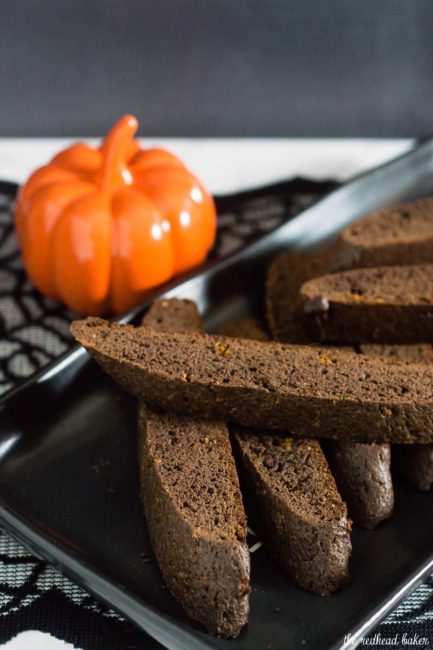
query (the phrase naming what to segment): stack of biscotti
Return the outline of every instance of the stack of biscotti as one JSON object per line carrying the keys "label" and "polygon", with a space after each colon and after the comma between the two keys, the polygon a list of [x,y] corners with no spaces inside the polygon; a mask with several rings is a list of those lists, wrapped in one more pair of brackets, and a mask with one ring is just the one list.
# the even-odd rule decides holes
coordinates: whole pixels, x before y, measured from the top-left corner
{"label": "stack of biscotti", "polygon": [[[394,494],[391,473],[391,460],[390,445],[386,443],[365,443],[350,441],[336,441],[325,446],[325,451],[342,494],[347,502],[350,515],[354,523],[364,528],[373,528],[392,514],[394,506]],[[332,242],[317,250],[309,251],[288,251],[278,256],[270,267],[267,284],[267,312],[270,329],[275,339],[287,342],[308,342],[311,338],[298,315],[299,291],[305,282],[328,271],[338,258],[340,265],[341,255],[339,242]],[[320,308],[320,298],[315,303]]]}
{"label": "stack of biscotti", "polygon": [[[346,510],[315,437],[381,443],[433,442],[433,405],[431,399],[431,377],[422,364],[363,355],[351,351],[209,335],[194,331],[173,332],[108,322],[96,317],[74,322],[72,332],[101,365],[122,387],[140,399],[140,468],[143,502],[153,546],[168,586],[188,614],[205,624],[211,633],[235,637],[246,620],[248,587],[248,562],[245,552],[245,525],[230,448],[222,421],[232,424],[246,499],[262,530],[264,540],[271,552],[299,584],[318,593],[329,593],[347,582],[347,562],[350,551],[349,526]],[[400,388],[407,383],[412,387],[410,396]]]}
{"label": "stack of biscotti", "polygon": [[139,399],[139,456],[142,501],[155,554],[167,584],[188,615],[204,624],[211,633],[231,637],[238,635],[248,616],[249,566],[243,498],[251,524],[273,556],[299,585],[324,596],[345,585],[351,548],[348,512],[357,524],[371,529],[392,513],[394,497],[390,469],[391,447],[397,450],[403,473],[421,489],[428,489],[432,481],[433,414],[430,340],[432,291],[429,276],[433,241],[426,225],[433,202],[423,201],[375,214],[343,232],[338,239],[317,252],[285,253],[271,265],[267,287],[268,319],[273,341],[256,322],[240,320],[225,325],[219,335],[205,335],[196,307],[188,301],[168,300],[156,303],[146,315],[141,328],[90,318],[73,323],[73,334],[120,385]]}
{"label": "stack of biscotti", "polygon": [[[433,359],[431,344],[433,340],[433,266],[433,199],[429,198],[379,211],[348,227],[324,251],[299,253],[290,251],[279,256],[270,268],[267,284],[267,308],[270,327],[276,339],[284,341],[324,341],[335,344],[355,344],[358,352],[427,363]],[[385,446],[361,447],[355,442],[328,446],[328,454],[341,490],[348,502],[350,512],[356,523],[370,528],[392,512],[392,504],[389,465],[390,450]],[[400,471],[414,485],[423,490],[429,489],[433,482],[433,448],[426,444],[394,449]],[[378,506],[366,518],[358,506],[368,507],[367,501]],[[366,491],[361,477],[377,475]],[[292,276],[292,265],[297,264],[296,275]],[[388,506],[382,501],[388,494]],[[284,295],[284,286],[291,287]],[[305,264],[298,265],[301,256]],[[361,463],[355,462],[361,453]]]}
{"label": "stack of biscotti", "polygon": [[[220,422],[209,422],[153,411],[141,401],[139,409],[139,457],[141,493],[150,536],[157,559],[170,590],[189,615],[205,624],[210,632],[226,636],[236,636],[246,621],[248,610],[248,556],[245,552],[245,523],[226,425]],[[243,496],[247,504],[249,521],[279,563],[299,585],[319,595],[328,595],[347,584],[349,577],[348,563],[351,551],[350,528],[347,512],[319,443],[312,440],[297,440],[275,434],[238,429],[232,432],[240,468]],[[196,306],[190,301],[173,299],[156,302],[143,318],[142,326],[161,331],[202,331],[202,324]],[[266,341],[269,337],[253,319],[239,319],[222,325],[220,332],[224,335]]]}
{"label": "stack of biscotti", "polygon": [[[250,522],[273,556],[297,584],[322,596],[329,595],[349,582],[349,559],[351,552],[350,530],[351,526],[347,516],[347,508],[341,497],[318,440],[293,438],[289,432],[284,435],[269,431],[232,427],[233,440],[237,458],[242,489]],[[257,322],[252,319],[238,319],[224,324],[220,329],[220,333],[226,336],[265,341],[270,339]]]}
{"label": "stack of biscotti", "polygon": [[294,342],[293,327],[304,341],[310,340],[308,335],[293,316],[297,304],[299,288],[307,281],[319,276],[344,270],[401,265],[426,264],[433,263],[433,197],[414,202],[380,210],[351,225],[341,232],[337,239],[315,251],[288,251],[279,255],[272,264],[268,272],[266,299],[268,320],[271,332],[275,339],[281,341]]}
{"label": "stack of biscotti", "polygon": [[[220,421],[198,419],[153,408],[140,399],[138,423],[139,438],[138,451],[142,500],[154,552],[169,589],[191,617],[203,623],[210,632],[222,636],[235,637],[248,619],[249,557],[245,544],[245,518],[226,424]],[[319,443],[313,440],[297,440],[277,433],[236,428],[232,433],[239,463],[243,494],[248,506],[249,520],[275,558],[299,585],[319,595],[325,596],[346,585],[349,579],[349,558],[351,553],[350,526],[346,506],[339,494],[333,477]],[[190,301],[173,299],[156,302],[143,318],[142,329],[164,332],[202,332],[202,325],[196,306]],[[239,319],[221,327],[225,335],[265,341],[269,338],[258,324],[249,319]]]}

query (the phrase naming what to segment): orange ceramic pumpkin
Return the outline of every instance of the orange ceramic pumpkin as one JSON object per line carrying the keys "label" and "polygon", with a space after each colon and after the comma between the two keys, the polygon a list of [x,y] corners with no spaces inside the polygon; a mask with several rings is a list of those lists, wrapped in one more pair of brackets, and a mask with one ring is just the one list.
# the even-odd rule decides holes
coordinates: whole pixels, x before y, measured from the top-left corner
{"label": "orange ceramic pumpkin", "polygon": [[213,200],[201,184],[173,154],[161,149],[142,150],[133,138],[138,126],[136,118],[126,115],[113,128],[99,149],[81,143],[75,144],[59,154],[47,165],[35,171],[19,192],[16,211],[16,229],[20,241],[25,268],[35,285],[45,294],[62,301],[74,310],[86,314],[125,311],[139,302],[147,290],[167,280],[176,274],[187,271],[204,260],[214,242],[216,226],[216,214]]}

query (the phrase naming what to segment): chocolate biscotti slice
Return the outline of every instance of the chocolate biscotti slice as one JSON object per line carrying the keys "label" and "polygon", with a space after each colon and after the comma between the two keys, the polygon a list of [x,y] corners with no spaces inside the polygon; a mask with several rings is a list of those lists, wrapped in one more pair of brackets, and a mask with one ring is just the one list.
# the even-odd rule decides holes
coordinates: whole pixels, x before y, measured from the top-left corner
{"label": "chocolate biscotti slice", "polygon": [[[246,519],[227,427],[221,422],[199,420],[155,410],[140,402],[138,419],[139,441],[138,447],[141,493],[151,543],[168,588],[190,617],[202,623],[211,634],[235,638],[248,621],[250,558],[246,540]],[[201,329],[201,320],[195,304],[190,301],[173,299],[156,302],[143,319],[143,327],[164,331]]]}
{"label": "chocolate biscotti slice", "polygon": [[291,343],[302,343],[307,342],[311,339],[299,320],[295,316],[298,304],[300,287],[309,279],[326,274],[333,268],[333,262],[339,250],[334,241],[313,249],[303,250],[290,250],[280,253],[272,262],[268,270],[266,282],[266,309],[268,325],[273,338],[277,341]]}
{"label": "chocolate biscotti slice", "polygon": [[394,493],[391,472],[391,449],[389,444],[369,443],[358,443],[334,441],[325,447],[330,466],[340,492],[348,505],[350,516],[357,525],[363,528],[372,529],[392,515],[394,507]]}
{"label": "chocolate biscotti slice", "polygon": [[[421,491],[428,491],[433,485],[433,445],[429,444],[415,445],[393,445],[393,456],[400,473],[405,477],[408,482]],[[429,344],[397,345],[377,345],[372,344],[360,346],[360,353],[395,358],[400,358],[421,363],[433,364],[433,347]]]}
{"label": "chocolate biscotti slice", "polygon": [[194,331],[199,332],[203,330],[201,317],[195,302],[185,299],[171,298],[173,299],[163,299],[155,301],[148,310],[142,320],[142,327],[162,332],[173,332]]}
{"label": "chocolate biscotti slice", "polygon": [[341,232],[338,239],[341,253],[336,261],[336,269],[396,265],[394,264],[433,263],[433,198],[429,197],[408,203],[381,209],[350,225]]}
{"label": "chocolate biscotti slice", "polygon": [[433,341],[433,265],[420,265],[390,266],[351,270],[318,277],[303,284],[300,290],[299,301],[299,319],[314,340],[349,343],[377,342],[382,343],[408,343]]}
{"label": "chocolate biscotti slice", "polygon": [[168,588],[190,617],[202,623],[210,633],[220,636],[236,637],[247,622],[248,610],[250,559],[246,541],[246,522],[227,429],[219,422],[202,421],[146,409],[145,405],[140,405],[138,422],[139,436],[139,464],[141,492],[151,543]]}
{"label": "chocolate biscotti slice", "polygon": [[242,425],[292,431],[294,435],[305,437],[317,436],[347,440],[408,443],[433,441],[433,394],[432,374],[427,365],[407,363],[403,361],[369,357],[344,351],[254,341],[194,333],[162,333],[118,323],[110,323],[99,318],[89,318],[72,323],[72,334],[94,357],[101,366],[126,390],[152,404],[171,411],[204,418],[231,421]]}
{"label": "chocolate biscotti slice", "polygon": [[[235,447],[244,498],[246,503],[249,521],[274,557],[299,585],[319,595],[325,596],[346,585],[349,579],[349,558],[351,553],[350,526],[345,505],[340,496],[319,443],[310,439],[298,439],[266,432],[258,433],[254,430],[236,428],[234,432]],[[257,323],[247,318],[226,323],[220,330],[232,336],[254,339],[266,340],[266,333],[259,329]]]}
{"label": "chocolate biscotti slice", "polygon": [[234,427],[233,432],[239,467],[242,487],[250,522],[272,554],[300,586],[322,596],[328,595],[347,584],[349,580],[348,562],[351,552],[350,529],[346,506],[342,500],[318,441],[309,439],[294,439],[262,430],[253,431]]}

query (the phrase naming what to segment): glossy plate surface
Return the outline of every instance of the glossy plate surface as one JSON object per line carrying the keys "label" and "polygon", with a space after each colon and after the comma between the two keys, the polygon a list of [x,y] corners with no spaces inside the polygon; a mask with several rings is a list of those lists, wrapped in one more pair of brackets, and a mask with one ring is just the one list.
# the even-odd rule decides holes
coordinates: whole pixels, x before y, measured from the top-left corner
{"label": "glossy plate surface", "polygon": [[[33,552],[56,566],[172,650],[216,648],[237,650],[304,648],[342,648],[345,634],[360,635],[372,628],[433,565],[433,494],[421,494],[403,484],[396,484],[396,515],[373,532],[353,530],[352,585],[329,598],[322,599],[296,587],[262,548],[252,555],[251,622],[235,642],[212,638],[187,619],[167,591],[150,549],[138,495],[134,401],[118,389],[78,347],[55,364],[6,397],[0,405],[0,524]],[[428,141],[413,152],[342,187],[311,208],[240,253],[222,261],[212,262],[202,274],[168,289],[163,295],[196,299],[211,331],[230,317],[252,314],[263,318],[263,286],[265,266],[278,249],[300,243],[308,245],[376,207],[433,192],[433,143]],[[130,313],[124,320],[136,320],[144,308]],[[143,553],[151,558],[144,563]]]}

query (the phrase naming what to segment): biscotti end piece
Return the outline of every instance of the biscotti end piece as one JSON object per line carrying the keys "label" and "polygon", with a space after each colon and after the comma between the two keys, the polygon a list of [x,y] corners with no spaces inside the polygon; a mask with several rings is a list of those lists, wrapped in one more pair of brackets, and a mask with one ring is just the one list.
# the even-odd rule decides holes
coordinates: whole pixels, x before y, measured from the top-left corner
{"label": "biscotti end piece", "polygon": [[[419,445],[416,444],[412,445],[393,446],[393,457],[400,473],[408,482],[421,491],[428,491],[433,486],[433,445],[429,444],[425,444]],[[360,346],[360,351],[364,354],[395,358],[399,358],[416,362],[431,364],[433,360],[433,348],[431,344],[414,344],[410,345],[364,345]]]}
{"label": "biscotti end piece", "polygon": [[301,440],[260,431],[255,432],[234,427],[233,432],[247,508],[252,525],[257,531],[274,556],[300,586],[322,596],[326,596],[345,586],[349,580],[348,564],[351,551],[350,528],[346,507],[340,496],[319,443],[314,440]]}
{"label": "biscotti end piece", "polygon": [[349,506],[349,513],[354,522],[361,527],[368,529],[373,529],[380,523],[392,515],[394,507],[394,496],[391,472],[391,450],[388,444],[334,442],[326,448],[330,465],[340,491]]}
{"label": "biscotti end piece", "polygon": [[335,242],[331,242],[312,250],[291,250],[280,253],[273,261],[268,270],[266,284],[266,307],[268,326],[274,340],[282,342],[301,343],[307,342],[311,339],[300,323],[294,316],[298,303],[298,292],[302,284],[311,278],[328,272],[336,253]]}
{"label": "biscotti end piece", "polygon": [[428,342],[433,341],[433,265],[423,265],[391,266],[358,269],[325,275],[305,282],[299,290],[299,300],[298,317],[313,340],[346,343],[405,343]]}
{"label": "biscotti end piece", "polygon": [[218,422],[203,422],[174,415],[151,412],[142,403],[139,410],[139,450],[141,494],[153,548],[169,590],[180,603],[190,617],[202,623],[212,635],[236,638],[248,620],[250,559],[246,539],[246,523],[238,480],[226,427]]}
{"label": "biscotti end piece", "polygon": [[[138,420],[139,440],[138,449],[141,495],[152,545],[168,588],[190,617],[202,623],[211,634],[232,638],[237,637],[248,620],[250,560],[246,539],[246,518],[227,428],[223,422],[201,421],[150,409],[140,402]],[[155,302],[143,318],[142,326],[161,331],[202,331],[202,322],[195,303],[187,300],[170,299]]]}
{"label": "biscotti end piece", "polygon": [[172,298],[155,301],[146,313],[142,320],[142,326],[159,331],[201,331],[202,327],[201,318],[195,302],[185,299]]}
{"label": "biscotti end piece", "polygon": [[88,350],[106,371],[127,391],[160,408],[201,418],[219,419],[249,426],[292,431],[294,435],[305,437],[317,436],[365,442],[433,442],[433,410],[431,372],[427,365],[413,364],[398,360],[374,358],[344,351],[253,341],[195,333],[161,333],[93,318],[89,318],[72,324],[73,334]]}
{"label": "biscotti end piece", "polygon": [[410,445],[394,446],[393,451],[397,467],[401,475],[412,485],[421,491],[429,491],[433,486],[433,444],[425,445]]}
{"label": "biscotti end piece", "polygon": [[269,341],[269,337],[258,321],[252,318],[238,318],[224,323],[219,329],[219,335],[224,336],[238,338],[245,338],[260,341]]}
{"label": "biscotti end piece", "polygon": [[413,362],[428,363],[433,362],[433,346],[430,344],[373,344],[360,344],[359,349],[360,353],[372,356],[381,357],[395,358]]}

